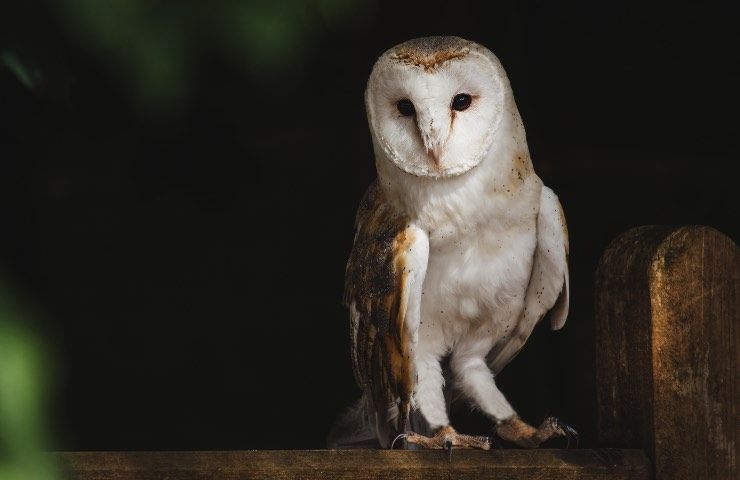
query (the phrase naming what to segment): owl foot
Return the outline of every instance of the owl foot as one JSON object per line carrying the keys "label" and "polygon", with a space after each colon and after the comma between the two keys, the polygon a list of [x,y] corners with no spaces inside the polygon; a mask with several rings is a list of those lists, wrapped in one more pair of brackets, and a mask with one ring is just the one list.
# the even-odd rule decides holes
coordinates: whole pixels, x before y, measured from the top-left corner
{"label": "owl foot", "polygon": [[457,433],[452,426],[447,425],[439,429],[437,433],[432,437],[428,437],[414,433],[406,434],[405,439],[407,443],[418,445],[424,448],[431,449],[446,449],[451,457],[452,447],[465,448],[471,448],[487,450],[491,449],[491,438],[483,436],[475,436]]}
{"label": "owl foot", "polygon": [[555,417],[549,417],[544,420],[540,427],[536,429],[515,416],[513,418],[502,423],[497,426],[496,433],[502,439],[513,443],[524,448],[537,448],[542,443],[557,436],[565,437],[567,441],[566,449],[570,447],[573,440],[577,449],[579,442],[579,435],[573,428]]}

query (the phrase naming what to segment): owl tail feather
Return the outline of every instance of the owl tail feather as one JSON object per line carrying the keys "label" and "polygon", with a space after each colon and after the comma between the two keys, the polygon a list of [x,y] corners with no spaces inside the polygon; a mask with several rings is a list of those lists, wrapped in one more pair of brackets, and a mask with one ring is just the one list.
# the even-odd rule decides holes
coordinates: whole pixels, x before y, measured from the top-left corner
{"label": "owl tail feather", "polygon": [[371,412],[368,401],[364,395],[351,406],[338,418],[328,436],[327,443],[329,449],[378,448],[381,446],[376,435],[374,416]]}

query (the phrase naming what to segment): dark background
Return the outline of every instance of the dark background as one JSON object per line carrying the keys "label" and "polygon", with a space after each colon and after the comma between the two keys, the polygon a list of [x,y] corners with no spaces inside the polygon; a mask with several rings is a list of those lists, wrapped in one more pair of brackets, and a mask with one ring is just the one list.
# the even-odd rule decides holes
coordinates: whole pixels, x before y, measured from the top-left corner
{"label": "dark background", "polygon": [[[35,328],[52,348],[51,426],[59,449],[182,449],[321,448],[335,416],[359,395],[350,370],[347,315],[341,304],[344,264],[351,246],[354,210],[375,172],[362,99],[366,80],[375,59],[388,47],[412,37],[451,33],[480,42],[498,55],[508,72],[524,122],[536,171],[560,196],[569,224],[571,243],[571,314],[564,330],[554,333],[540,325],[522,353],[499,375],[499,385],[522,416],[533,424],[553,413],[580,429],[585,446],[595,445],[593,277],[598,257],[611,239],[629,227],[645,224],[693,223],[710,225],[738,239],[736,176],[740,65],[737,19],[725,6],[696,2],[520,2],[361,1],[337,6],[336,2],[137,2],[139,11],[100,11],[89,1],[64,9],[56,2],[11,2],[0,7],[0,52],[7,52],[0,73],[0,270],[36,313]],[[490,426],[468,419],[470,429],[484,430]]]}

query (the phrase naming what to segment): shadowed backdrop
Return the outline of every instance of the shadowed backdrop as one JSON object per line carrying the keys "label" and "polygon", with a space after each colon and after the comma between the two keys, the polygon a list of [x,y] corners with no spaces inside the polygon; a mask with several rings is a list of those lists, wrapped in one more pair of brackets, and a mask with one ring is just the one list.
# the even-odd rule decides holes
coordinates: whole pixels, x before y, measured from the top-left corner
{"label": "shadowed backdrop", "polygon": [[[435,34],[455,34],[488,46],[506,67],[525,126],[536,172],[560,196],[570,228],[571,314],[562,332],[539,326],[522,352],[500,375],[498,382],[522,417],[534,424],[553,413],[581,431],[584,445],[595,446],[593,275],[600,254],[615,235],[638,224],[706,223],[738,239],[738,194],[731,171],[738,159],[738,88],[740,73],[736,19],[723,5],[688,2],[485,2],[299,1],[255,2],[37,1],[3,3],[0,19],[0,275],[34,313],[27,326],[49,347],[48,433],[56,449],[158,449],[322,448],[335,416],[358,396],[349,357],[347,313],[341,305],[344,266],[352,243],[354,211],[375,170],[363,102],[365,82],[375,59],[386,49],[409,38]],[[491,431],[480,417],[463,414],[460,421],[468,430]]]}

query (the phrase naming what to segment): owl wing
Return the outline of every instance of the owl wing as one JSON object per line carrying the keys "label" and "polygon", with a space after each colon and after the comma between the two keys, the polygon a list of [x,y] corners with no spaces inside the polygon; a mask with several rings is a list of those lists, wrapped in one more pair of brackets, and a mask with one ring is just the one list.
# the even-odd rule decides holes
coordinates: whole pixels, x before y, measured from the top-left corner
{"label": "owl wing", "polygon": [[351,350],[355,379],[371,402],[386,433],[378,432],[380,438],[404,430],[409,410],[415,375],[413,368],[412,353],[417,341],[422,286],[428,258],[428,238],[423,231],[415,227],[388,202],[376,181],[370,186],[360,205],[356,220],[354,244],[346,269],[344,302],[350,310]]}
{"label": "owl wing", "polygon": [[521,349],[536,325],[549,310],[552,330],[560,329],[565,323],[569,305],[569,280],[567,260],[568,254],[568,233],[563,211],[557,197],[551,189],[543,186],[541,194],[537,225],[537,241],[532,269],[525,296],[524,310],[517,325],[511,334],[495,345],[488,356],[488,363],[493,372],[498,373],[512,360]]}

